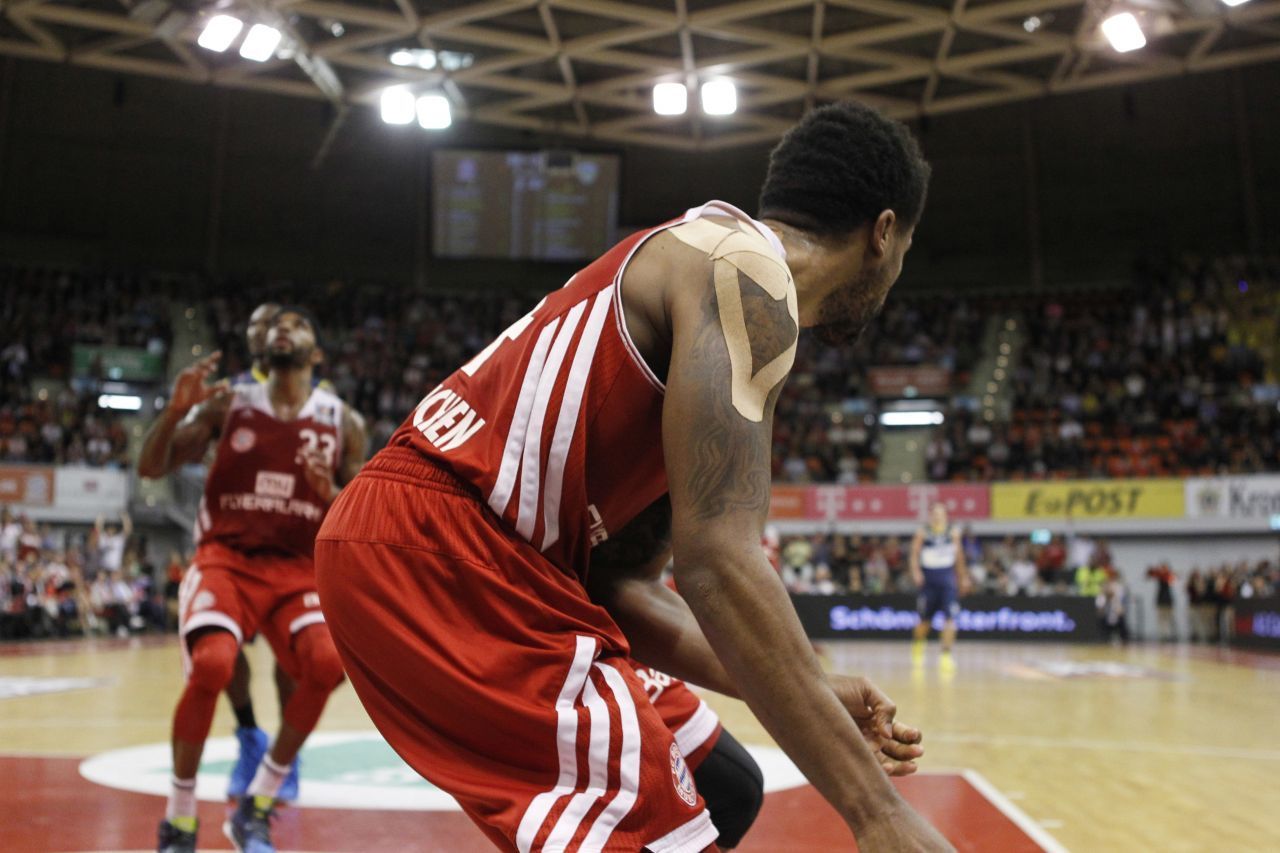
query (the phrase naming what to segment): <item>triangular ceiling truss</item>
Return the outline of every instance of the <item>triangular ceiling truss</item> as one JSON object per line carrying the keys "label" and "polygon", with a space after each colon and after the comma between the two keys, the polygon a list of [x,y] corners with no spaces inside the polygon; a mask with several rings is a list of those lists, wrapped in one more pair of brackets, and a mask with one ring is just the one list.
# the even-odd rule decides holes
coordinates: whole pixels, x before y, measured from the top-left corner
{"label": "triangular ceiling truss", "polygon": [[[264,64],[200,49],[195,42],[214,4],[197,7],[185,0],[11,0],[1,7],[0,54],[332,101],[342,115],[350,105],[376,105],[382,89],[394,83],[447,93],[460,120],[610,142],[692,150],[716,149],[774,140],[805,107],[846,97],[860,97],[905,120],[1048,95],[1280,60],[1280,0],[1256,0],[1230,9],[1214,0],[753,0],[540,0],[425,2],[421,0],[241,0],[217,4],[218,11],[282,28],[287,51]],[[1140,14],[1150,42],[1146,49],[1117,55],[1098,36],[1098,22],[1121,3]],[[739,89],[738,113],[728,118],[699,115],[696,84],[718,77],[733,78]],[[689,115],[661,117],[651,109],[650,87],[666,80],[691,85]],[[432,69],[392,63],[396,51],[432,52],[441,59]]]}

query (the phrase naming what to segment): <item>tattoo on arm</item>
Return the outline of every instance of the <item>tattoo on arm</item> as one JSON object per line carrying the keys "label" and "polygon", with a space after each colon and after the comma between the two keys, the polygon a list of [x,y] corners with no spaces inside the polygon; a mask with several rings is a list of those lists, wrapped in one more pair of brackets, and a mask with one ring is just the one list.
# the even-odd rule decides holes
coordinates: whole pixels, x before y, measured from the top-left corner
{"label": "tattoo on arm", "polygon": [[[692,349],[691,368],[701,374],[707,394],[694,422],[698,428],[693,443],[693,461],[684,477],[696,520],[707,520],[737,509],[767,513],[771,481],[770,459],[773,410],[794,353],[798,331],[791,305],[768,292],[737,270],[738,302],[741,306],[742,328],[726,327],[719,301],[724,288],[721,280],[704,301],[702,322]],[[733,378],[732,353],[735,347],[749,356],[752,385],[762,378],[770,379],[759,405],[760,418],[748,418],[736,404]],[[765,377],[766,370],[777,375]]]}

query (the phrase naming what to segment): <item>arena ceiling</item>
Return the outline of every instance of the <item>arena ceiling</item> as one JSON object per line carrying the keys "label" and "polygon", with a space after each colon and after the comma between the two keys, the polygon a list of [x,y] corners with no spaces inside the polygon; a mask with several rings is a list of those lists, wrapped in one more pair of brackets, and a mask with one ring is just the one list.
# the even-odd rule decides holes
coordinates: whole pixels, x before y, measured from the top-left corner
{"label": "arena ceiling", "polygon": [[[332,101],[340,120],[353,105],[376,105],[384,87],[401,82],[419,91],[444,90],[460,120],[577,138],[691,150],[710,150],[773,140],[812,104],[854,95],[903,119],[1280,59],[1280,0],[1255,0],[1230,9],[1217,0],[614,0],[490,0],[486,2],[375,0],[0,0],[0,54],[134,74]],[[205,18],[216,11],[275,26],[285,33],[284,52],[263,63],[196,47]],[[738,86],[738,112],[727,117],[700,116],[692,85],[688,115],[667,118],[652,112],[651,86],[661,81],[696,83],[729,76]],[[1099,35],[1098,24],[1108,13],[1125,8],[1139,15],[1149,42],[1143,50],[1115,53]],[[433,69],[391,62],[394,53],[401,62],[416,55]]]}

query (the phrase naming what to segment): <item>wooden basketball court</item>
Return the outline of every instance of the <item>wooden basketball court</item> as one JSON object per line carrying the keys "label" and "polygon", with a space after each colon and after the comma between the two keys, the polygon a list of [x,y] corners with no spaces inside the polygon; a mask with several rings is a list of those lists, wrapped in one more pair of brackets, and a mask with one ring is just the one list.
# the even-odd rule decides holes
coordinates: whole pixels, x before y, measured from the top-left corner
{"label": "wooden basketball court", "polygon": [[[1280,770],[1280,657],[1214,649],[1146,645],[1124,649],[1034,644],[961,643],[954,675],[941,673],[932,652],[924,667],[913,667],[905,643],[843,642],[820,647],[832,669],[869,675],[897,700],[903,717],[926,730],[926,771],[901,783],[902,793],[964,851],[1280,850],[1276,777]],[[154,828],[164,809],[169,723],[181,680],[175,637],[0,646],[0,821],[5,851],[154,850]],[[280,849],[319,851],[415,850],[465,853],[489,849],[479,833],[442,795],[411,774],[377,736],[348,685],[337,692],[304,755],[302,802],[282,812],[274,833]],[[756,748],[771,789],[759,822],[740,849],[747,852],[852,850],[848,832],[819,796],[796,776],[743,704],[713,696],[709,699],[738,739]],[[201,850],[230,849],[219,828],[226,809],[217,801],[234,751],[231,714],[221,703],[201,778]],[[268,649],[251,648],[255,700],[263,727],[273,727],[276,713]]]}

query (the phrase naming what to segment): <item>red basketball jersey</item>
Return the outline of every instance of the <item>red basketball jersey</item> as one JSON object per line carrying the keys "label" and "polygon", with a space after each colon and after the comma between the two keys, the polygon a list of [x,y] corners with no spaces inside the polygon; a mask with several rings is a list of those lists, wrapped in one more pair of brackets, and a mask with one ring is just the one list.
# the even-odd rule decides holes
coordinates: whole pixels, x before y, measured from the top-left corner
{"label": "red basketball jersey", "polygon": [[557,566],[586,578],[590,548],[619,530],[667,490],[661,435],[663,385],[642,359],[625,328],[621,297],[622,278],[628,261],[645,240],[664,229],[705,216],[729,216],[757,229],[782,257],[782,246],[769,230],[729,204],[713,201],[663,225],[631,235],[571,278],[563,288],[551,294],[427,396],[392,437],[390,446],[411,446],[476,486],[494,512]]}
{"label": "red basketball jersey", "polygon": [[198,513],[194,534],[195,544],[206,547],[215,543],[245,553],[271,553],[311,558],[314,541],[328,506],[304,478],[303,450],[316,449],[325,454],[334,470],[341,464],[343,402],[331,392],[316,387],[294,421],[279,420],[270,405],[266,384],[251,383],[236,386]]}

